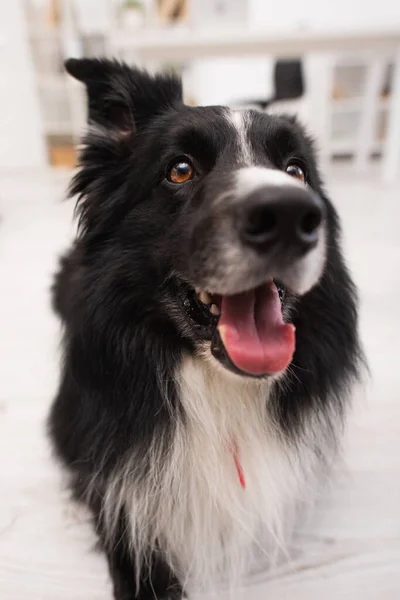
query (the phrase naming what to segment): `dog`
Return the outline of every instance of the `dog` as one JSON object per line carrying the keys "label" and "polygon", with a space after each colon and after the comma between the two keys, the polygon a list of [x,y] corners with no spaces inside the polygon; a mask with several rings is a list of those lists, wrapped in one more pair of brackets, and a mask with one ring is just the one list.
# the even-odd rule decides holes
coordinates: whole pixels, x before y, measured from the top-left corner
{"label": "dog", "polygon": [[316,165],[313,142],[295,118],[216,106],[188,107],[183,104],[181,82],[175,75],[152,75],[114,60],[84,58],[67,60],[66,71],[86,86],[88,101],[88,129],[83,141],[78,172],[71,183],[70,196],[77,196],[78,236],[62,260],[53,288],[53,306],[64,326],[61,382],[49,418],[49,435],[75,498],[90,509],[101,547],[107,556],[116,600],[178,599],[197,586],[204,588],[244,576],[255,555],[270,556],[283,541],[300,505],[310,494],[310,487],[328,467],[336,453],[353,383],[359,378],[362,355],[358,338],[356,290],[341,254],[339,217],[325,192]]}

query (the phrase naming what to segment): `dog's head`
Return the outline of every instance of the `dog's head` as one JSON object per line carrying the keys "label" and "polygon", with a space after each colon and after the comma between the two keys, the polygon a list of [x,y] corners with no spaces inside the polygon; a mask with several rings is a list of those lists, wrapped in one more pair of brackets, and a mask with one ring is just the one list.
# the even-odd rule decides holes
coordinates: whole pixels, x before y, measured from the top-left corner
{"label": "dog's head", "polygon": [[87,85],[90,125],[81,159],[81,169],[73,183],[72,192],[80,194],[81,229],[91,266],[96,265],[96,275],[89,284],[103,290],[102,303],[111,306],[113,311],[138,323],[152,323],[159,331],[162,323],[171,323],[181,338],[193,351],[210,353],[227,368],[237,373],[255,376],[276,374],[286,369],[294,354],[296,333],[291,315],[301,315],[302,298],[318,285],[326,270],[326,256],[331,251],[331,268],[342,268],[339,252],[336,248],[336,218],[333,208],[323,194],[310,140],[295,120],[251,111],[236,111],[221,107],[188,107],[183,104],[180,80],[170,76],[152,76],[115,62],[91,59],[71,60],[66,63],[68,72]]}

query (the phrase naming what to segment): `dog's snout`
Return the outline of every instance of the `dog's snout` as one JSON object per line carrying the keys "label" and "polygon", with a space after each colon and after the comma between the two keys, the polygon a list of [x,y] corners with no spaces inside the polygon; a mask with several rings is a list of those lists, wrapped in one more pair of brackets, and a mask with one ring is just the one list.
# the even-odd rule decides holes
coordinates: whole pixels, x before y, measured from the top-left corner
{"label": "dog's snout", "polygon": [[243,199],[239,224],[240,233],[243,243],[251,246],[260,251],[267,251],[278,244],[288,247],[294,247],[300,252],[305,252],[312,249],[316,245],[323,216],[322,204],[320,200],[306,188],[302,189],[298,186],[289,185],[285,186],[264,186]]}

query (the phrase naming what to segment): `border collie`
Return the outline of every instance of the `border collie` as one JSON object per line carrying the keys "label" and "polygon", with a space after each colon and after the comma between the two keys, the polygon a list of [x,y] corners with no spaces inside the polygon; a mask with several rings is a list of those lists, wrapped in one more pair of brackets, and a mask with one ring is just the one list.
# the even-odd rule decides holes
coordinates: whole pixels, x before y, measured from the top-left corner
{"label": "border collie", "polygon": [[151,75],[118,62],[96,59],[68,59],[65,69],[87,87],[89,124],[71,194],[78,197],[79,228],[77,238],[63,259],[53,287],[53,306],[64,324],[64,356],[60,386],[49,419],[50,434],[56,454],[67,472],[74,497],[89,506],[101,545],[108,559],[116,600],[180,598],[190,586],[208,586],[224,577],[231,581],[248,568],[249,557],[278,548],[297,505],[309,495],[310,481],[324,471],[336,448],[352,382],[358,377],[360,360],[355,289],[341,255],[338,216],[322,188],[311,140],[295,119],[218,106],[190,107],[183,105],[181,82],[172,75]]}

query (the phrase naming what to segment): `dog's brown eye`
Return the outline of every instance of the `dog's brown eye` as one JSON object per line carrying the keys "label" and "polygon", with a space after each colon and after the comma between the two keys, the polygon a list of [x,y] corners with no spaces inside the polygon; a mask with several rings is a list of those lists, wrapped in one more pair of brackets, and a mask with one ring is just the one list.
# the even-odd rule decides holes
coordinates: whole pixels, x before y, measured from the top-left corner
{"label": "dog's brown eye", "polygon": [[304,170],[298,165],[296,164],[289,164],[286,169],[286,171],[290,176],[294,177],[300,181],[305,183],[305,179],[306,179]]}
{"label": "dog's brown eye", "polygon": [[194,168],[187,160],[182,160],[173,165],[170,169],[167,177],[172,183],[181,184],[193,179],[195,172]]}

